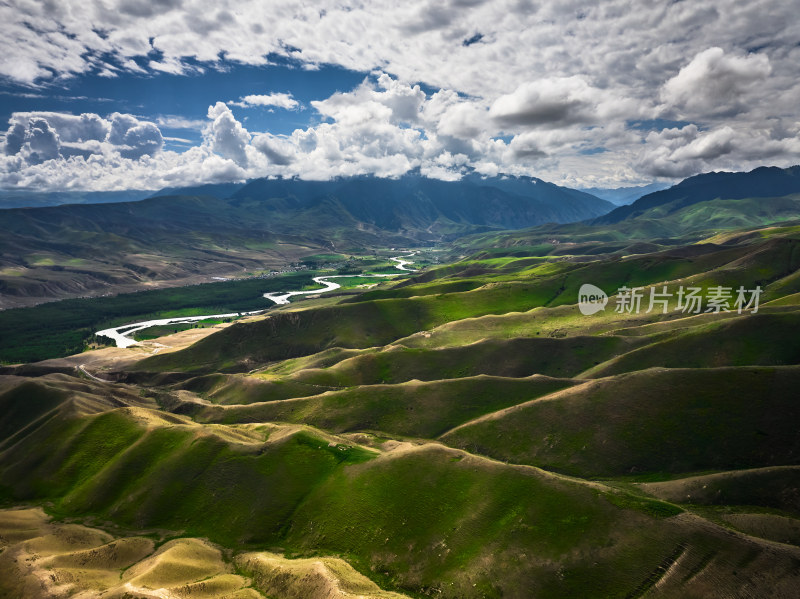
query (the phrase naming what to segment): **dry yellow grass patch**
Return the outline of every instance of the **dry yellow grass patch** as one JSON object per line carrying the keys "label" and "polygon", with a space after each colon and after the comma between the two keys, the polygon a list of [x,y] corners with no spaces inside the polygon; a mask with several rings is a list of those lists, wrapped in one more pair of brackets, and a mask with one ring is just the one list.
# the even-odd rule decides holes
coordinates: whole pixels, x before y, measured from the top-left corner
{"label": "dry yellow grass patch", "polygon": [[406,596],[381,590],[375,583],[359,573],[343,560],[336,558],[287,559],[280,555],[264,552],[242,554],[236,558],[237,565],[251,576],[255,587],[269,596],[285,599],[406,599]]}
{"label": "dry yellow grass patch", "polygon": [[41,508],[0,510],[0,597],[35,599],[55,598],[88,599],[128,599],[141,598],[164,599],[262,599],[266,596],[286,599],[408,599],[402,595],[383,591],[373,582],[339,558],[288,559],[273,553],[244,553],[233,559],[245,575],[236,574],[219,547],[203,539],[179,538],[165,543],[156,550],[154,541],[144,537],[115,538],[105,531],[76,524],[54,523]]}
{"label": "dry yellow grass patch", "polygon": [[40,508],[0,511],[0,545],[4,549],[0,556],[0,596],[36,598],[73,596],[95,597],[105,590],[119,583],[122,570],[153,552],[154,544],[152,540],[140,537],[116,539],[108,533],[76,524],[53,523]]}

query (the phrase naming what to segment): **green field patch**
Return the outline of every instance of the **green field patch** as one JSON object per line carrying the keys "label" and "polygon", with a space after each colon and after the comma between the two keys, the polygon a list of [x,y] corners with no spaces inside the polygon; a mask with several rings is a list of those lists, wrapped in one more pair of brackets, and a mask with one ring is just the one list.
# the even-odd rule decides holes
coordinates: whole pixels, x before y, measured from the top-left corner
{"label": "green field patch", "polygon": [[220,282],[166,289],[152,290],[107,297],[62,300],[28,308],[11,309],[0,311],[0,328],[3,332],[0,342],[0,363],[32,362],[81,352],[95,331],[132,322],[151,319],[251,311],[271,308],[274,304],[262,297],[265,292],[298,289],[312,279],[313,273],[301,272],[270,278]]}
{"label": "green field patch", "polygon": [[228,322],[232,322],[235,318],[226,318],[224,319],[208,319],[200,321],[181,323],[175,323],[164,325],[157,325],[140,330],[133,334],[133,339],[139,341],[156,339],[161,337],[179,332],[196,328],[205,328]]}

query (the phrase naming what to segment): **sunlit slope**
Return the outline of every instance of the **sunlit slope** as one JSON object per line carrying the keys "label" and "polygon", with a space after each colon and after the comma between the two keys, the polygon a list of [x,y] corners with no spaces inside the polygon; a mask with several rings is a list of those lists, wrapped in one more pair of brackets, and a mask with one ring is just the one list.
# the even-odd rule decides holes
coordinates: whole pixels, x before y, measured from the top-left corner
{"label": "sunlit slope", "polygon": [[372,581],[355,571],[345,562],[334,557],[300,560],[290,560],[268,551],[237,554],[232,562],[223,549],[205,540],[185,537],[172,539],[167,531],[149,531],[143,536],[123,536],[87,526],[54,522],[39,508],[0,511],[0,592],[9,597],[43,598],[63,595],[64,591],[119,599],[134,597],[178,597],[242,599],[259,599],[276,596],[310,599],[348,599],[355,594],[366,599],[402,599],[403,595],[382,591]]}
{"label": "sunlit slope", "polygon": [[[333,347],[364,348],[385,345],[402,338],[449,323],[483,316],[526,312],[543,307],[569,306],[576,303],[579,287],[588,281],[611,294],[624,285],[629,287],[671,282],[708,288],[715,285],[744,286],[749,289],[759,285],[769,291],[770,283],[783,282],[800,268],[800,239],[790,235],[753,241],[728,247],[705,244],[620,259],[607,259],[588,262],[550,263],[510,272],[501,270],[475,276],[484,282],[480,287],[467,291],[371,300],[310,309],[275,313],[263,321],[233,326],[182,351],[151,358],[140,363],[140,369],[154,371],[248,371],[267,363],[313,354]],[[793,290],[784,284],[781,294]],[[591,320],[585,320],[580,326],[591,326]]]}
{"label": "sunlit slope", "polygon": [[584,375],[599,377],[655,367],[682,368],[703,368],[727,366],[800,364],[800,312],[769,312],[760,314],[736,316],[715,321],[709,319],[704,323],[676,330],[665,338],[654,335],[655,342],[632,350],[595,367]]}
{"label": "sunlit slope", "polygon": [[377,431],[397,436],[433,438],[473,418],[545,395],[576,383],[566,379],[555,379],[538,375],[520,379],[483,376],[428,382],[412,381],[400,384],[361,386],[311,397],[249,404],[245,406],[205,407],[194,412],[194,419],[203,422],[241,423],[271,421],[309,424],[335,433],[366,431]]}
{"label": "sunlit slope", "polygon": [[429,349],[409,347],[399,344],[359,351],[325,351],[299,359],[282,361],[250,375],[228,375],[222,374],[202,375],[181,383],[180,388],[199,393],[205,399],[218,404],[247,404],[296,398],[365,385],[390,385],[412,381],[436,381],[484,375],[519,378],[536,374],[560,377],[575,376],[621,353],[644,344],[647,340],[615,336],[599,337],[578,336],[559,339],[548,337],[489,339],[462,346]]}
{"label": "sunlit slope", "polygon": [[96,415],[53,419],[0,454],[4,497],[18,502],[46,498],[56,502],[57,509],[69,513],[105,513],[128,527],[156,526],[189,531],[235,545],[278,538],[281,529],[301,498],[342,463],[369,459],[371,452],[348,444],[337,444],[320,433],[308,433],[301,429],[202,427],[186,419],[143,408],[118,408]]}

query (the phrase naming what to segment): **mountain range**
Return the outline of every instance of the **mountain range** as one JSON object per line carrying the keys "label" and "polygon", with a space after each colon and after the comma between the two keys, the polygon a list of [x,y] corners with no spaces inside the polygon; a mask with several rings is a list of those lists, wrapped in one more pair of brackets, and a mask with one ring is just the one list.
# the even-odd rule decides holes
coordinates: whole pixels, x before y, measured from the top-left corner
{"label": "mountain range", "polygon": [[473,175],[452,183],[411,175],[394,180],[371,177],[357,177],[323,182],[292,179],[258,179],[242,185],[226,184],[165,191],[170,194],[133,202],[73,205],[0,211],[0,291],[3,307],[34,304],[51,298],[130,290],[144,284],[183,284],[208,280],[212,276],[238,276],[246,272],[284,268],[302,257],[321,252],[435,243],[469,233],[526,227],[549,222],[562,223],[598,217],[614,206],[591,195],[531,178],[498,177],[483,179]]}
{"label": "mountain range", "polygon": [[[719,199],[732,200],[751,198],[770,198],[783,197],[800,193],[800,165],[784,169],[773,167],[761,167],[749,172],[714,172],[702,174],[688,178],[670,188],[644,195],[630,205],[620,207],[594,220],[595,224],[610,224],[633,218],[668,214],[695,204]],[[658,213],[648,213],[652,210],[658,210]]]}

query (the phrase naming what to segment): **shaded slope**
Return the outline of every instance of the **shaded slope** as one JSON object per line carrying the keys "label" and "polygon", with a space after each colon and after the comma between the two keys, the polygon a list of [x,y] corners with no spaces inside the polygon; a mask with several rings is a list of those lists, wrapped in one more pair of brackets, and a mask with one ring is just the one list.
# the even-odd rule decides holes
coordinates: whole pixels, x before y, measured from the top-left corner
{"label": "shaded slope", "polygon": [[779,510],[800,518],[800,466],[781,466],[717,473],[661,482],[639,484],[641,489],[655,496],[671,502],[698,505],[764,507]]}
{"label": "shaded slope", "polygon": [[571,377],[610,357],[626,351],[637,344],[637,340],[628,338],[577,336],[564,339],[534,337],[509,339],[489,339],[462,346],[432,350],[393,345],[376,352],[367,352],[324,368],[307,368],[281,380],[285,383],[302,383],[332,387],[345,387],[386,383],[400,383],[414,379],[425,381],[475,376],[482,374],[503,377],[524,377],[536,374],[551,376]]}
{"label": "shaded slope", "polygon": [[748,468],[800,463],[800,436],[796,424],[800,419],[800,402],[796,390],[800,382],[800,367],[744,367],[709,369],[651,369],[590,382],[477,420],[447,433],[442,438],[447,444],[515,463],[525,463],[583,477],[601,477]]}

